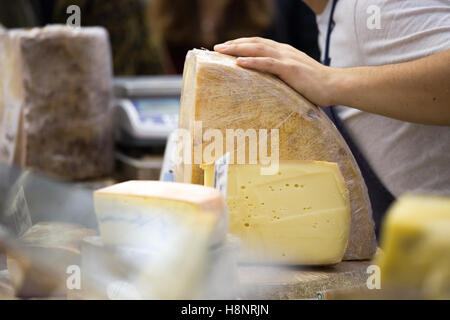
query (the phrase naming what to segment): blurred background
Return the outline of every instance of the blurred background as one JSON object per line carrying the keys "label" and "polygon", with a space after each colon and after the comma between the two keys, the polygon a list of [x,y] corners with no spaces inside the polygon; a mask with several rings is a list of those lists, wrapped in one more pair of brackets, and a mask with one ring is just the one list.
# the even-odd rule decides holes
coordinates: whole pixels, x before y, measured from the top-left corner
{"label": "blurred background", "polygon": [[214,44],[241,37],[260,36],[289,44],[303,51],[316,59],[320,57],[317,41],[317,29],[314,14],[301,0],[125,0],[112,1],[90,0],[16,0],[16,1],[0,1],[0,23],[7,28],[32,27],[58,23],[65,24],[69,15],[66,11],[69,5],[78,5],[81,10],[81,26],[103,26],[109,31],[113,53],[114,71],[116,76],[126,76],[172,74],[182,74],[184,59],[187,51],[193,48],[201,48],[212,49]]}

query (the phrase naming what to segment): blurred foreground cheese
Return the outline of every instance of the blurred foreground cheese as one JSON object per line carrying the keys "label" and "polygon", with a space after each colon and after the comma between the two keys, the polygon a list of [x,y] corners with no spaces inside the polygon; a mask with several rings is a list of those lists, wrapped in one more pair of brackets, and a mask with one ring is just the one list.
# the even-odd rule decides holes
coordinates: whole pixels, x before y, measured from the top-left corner
{"label": "blurred foreground cheese", "polygon": [[13,286],[16,296],[29,298],[40,297],[53,297],[66,295],[68,291],[66,281],[73,269],[67,269],[71,266],[80,266],[81,260],[80,250],[82,241],[84,237],[95,235],[95,231],[78,225],[66,223],[52,222],[40,223],[33,226],[26,232],[22,235],[21,240],[24,247],[24,252],[8,252],[7,257],[7,263],[11,285]]}
{"label": "blurred foreground cheese", "polygon": [[406,292],[414,291],[428,298],[441,298],[450,299],[450,197],[440,197],[407,195],[399,199],[390,210],[384,224],[383,234],[381,243],[384,253],[376,263],[381,267],[381,288],[386,289],[394,289]]}
{"label": "blurred foreground cheese", "polygon": [[162,242],[177,239],[186,228],[206,229],[209,234],[211,245],[216,245],[224,240],[228,229],[228,213],[222,195],[218,190],[201,186],[169,182],[151,181],[129,181],[99,190],[94,193],[95,211],[98,219],[101,236],[104,244],[109,245],[124,245],[158,249]]}
{"label": "blurred foreground cheese", "polygon": [[112,68],[108,35],[104,28],[81,28],[77,29],[63,26],[49,26],[44,28],[24,29],[12,29],[0,36],[0,58],[2,66],[0,74],[4,88],[3,123],[0,127],[0,159],[25,167],[31,167],[52,176],[71,179],[82,179],[103,176],[111,172],[114,160],[113,151],[113,137],[110,111]]}
{"label": "blurred foreground cheese", "polygon": [[[350,207],[347,187],[336,163],[309,161],[282,161],[277,175],[260,175],[261,165],[229,165],[226,194],[230,213],[230,232],[240,237],[243,243],[242,259],[246,261],[309,265],[323,265],[339,263],[344,255],[348,242],[350,227]],[[215,166],[205,164],[205,185],[214,186]]]}
{"label": "blurred foreground cheese", "polygon": [[[192,161],[189,161],[189,149],[199,148],[201,156],[211,144],[211,138],[198,134],[195,124],[201,121],[203,132],[209,129],[216,129],[222,134],[223,140],[224,152],[234,152],[226,149],[226,131],[231,129],[254,130],[259,134],[264,129],[270,133],[274,129],[279,129],[279,160],[313,160],[333,162],[337,163],[349,190],[351,213],[351,231],[349,243],[344,258],[348,260],[359,259],[370,259],[376,250],[376,245],[371,208],[366,187],[358,167],[349,148],[335,127],[325,114],[276,77],[242,68],[236,65],[235,58],[217,53],[203,50],[194,50],[187,53],[183,77],[183,83],[179,127],[190,133],[190,140],[188,144],[183,144],[180,153],[185,157],[175,169],[175,181],[199,184],[203,184],[203,173],[199,165],[210,161],[199,161],[195,150],[191,154]],[[244,152],[250,153],[245,146],[239,144],[234,151],[244,148]],[[271,150],[270,135],[266,144],[267,150]],[[215,154],[216,160],[223,154]],[[262,144],[258,141],[260,151]]]}

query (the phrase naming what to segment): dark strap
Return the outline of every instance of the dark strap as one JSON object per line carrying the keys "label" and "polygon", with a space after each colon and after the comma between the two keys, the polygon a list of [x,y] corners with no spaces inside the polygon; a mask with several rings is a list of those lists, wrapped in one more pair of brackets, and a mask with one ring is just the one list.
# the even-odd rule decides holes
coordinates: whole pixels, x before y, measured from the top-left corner
{"label": "dark strap", "polygon": [[[358,164],[368,189],[369,197],[371,202],[377,237],[379,235],[382,219],[387,209],[395,199],[393,195],[388,191],[375,173],[359,149],[353,141],[340,118],[336,114],[334,105],[323,109],[328,116],[333,122],[347,143],[355,158]],[[334,28],[334,13],[338,0],[333,0],[328,26],[325,48],[323,65],[331,66],[331,59],[329,54],[331,34]]]}

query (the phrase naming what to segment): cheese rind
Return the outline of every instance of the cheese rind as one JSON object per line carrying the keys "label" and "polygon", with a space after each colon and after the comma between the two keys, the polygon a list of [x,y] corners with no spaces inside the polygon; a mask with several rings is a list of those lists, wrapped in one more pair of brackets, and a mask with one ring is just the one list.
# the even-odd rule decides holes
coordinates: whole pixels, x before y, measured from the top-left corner
{"label": "cheese rind", "polygon": [[[275,175],[260,175],[261,165],[228,165],[227,200],[230,212],[230,233],[237,235],[243,241],[241,259],[248,262],[278,263],[296,265],[324,265],[340,263],[347,247],[350,228],[350,205],[347,187],[337,165],[333,163],[310,161],[284,161],[279,164],[279,172]],[[211,186],[214,180],[214,165],[203,165],[205,172],[205,184]]]}
{"label": "cheese rind", "polygon": [[[195,134],[193,121],[202,121],[203,130],[218,129],[224,138],[223,151],[234,152],[226,149],[225,140],[227,129],[279,130],[279,160],[313,160],[333,162],[337,163],[350,193],[351,217],[351,231],[349,243],[344,260],[370,259],[376,250],[376,243],[370,203],[366,187],[357,164],[350,150],[341,135],[325,114],[276,77],[242,68],[236,65],[235,58],[217,53],[203,50],[194,50],[187,53],[184,72],[179,124],[179,128],[187,130],[191,135],[190,147],[205,148],[211,141]],[[175,181],[188,183],[203,184],[203,173],[192,153],[192,162],[182,161],[175,169]],[[181,154],[186,152],[184,144]]]}
{"label": "cheese rind", "polygon": [[384,253],[374,262],[381,267],[381,288],[400,290],[407,293],[413,291],[422,296],[429,298],[450,298],[450,197],[406,195],[397,200],[389,211],[384,223],[381,245]]}
{"label": "cheese rind", "polygon": [[103,242],[107,245],[124,245],[150,248],[160,246],[163,239],[177,239],[177,233],[196,222],[200,225],[205,221],[205,227],[209,228],[209,220],[213,219],[213,230],[211,230],[211,245],[217,245],[225,239],[228,227],[228,213],[222,195],[218,190],[201,186],[169,182],[151,181],[129,181],[105,188],[94,192],[94,201],[95,209]]}

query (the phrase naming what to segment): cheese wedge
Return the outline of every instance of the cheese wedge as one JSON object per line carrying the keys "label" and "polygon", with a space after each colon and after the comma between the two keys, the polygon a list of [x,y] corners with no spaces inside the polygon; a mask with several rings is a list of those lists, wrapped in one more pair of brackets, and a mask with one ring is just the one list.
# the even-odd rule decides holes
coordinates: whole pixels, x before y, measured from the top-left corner
{"label": "cheese wedge", "polygon": [[381,288],[386,289],[393,289],[408,292],[414,291],[420,295],[429,298],[450,298],[450,197],[406,195],[400,198],[389,211],[384,224],[381,245],[384,253],[375,262],[381,268]]}
{"label": "cheese wedge", "polygon": [[[278,263],[296,265],[325,265],[339,263],[342,259],[348,244],[350,228],[350,205],[347,187],[336,163],[309,161],[282,161],[277,175],[260,175],[261,165],[228,165],[226,197],[230,212],[230,233],[237,235],[242,241],[241,260],[249,262]],[[214,164],[203,165],[205,172],[205,185],[214,186],[215,169]]]}
{"label": "cheese wedge", "polygon": [[179,233],[197,223],[199,228],[205,223],[205,228],[209,228],[212,219],[212,230],[210,230],[210,245],[218,245],[225,239],[228,227],[228,214],[223,197],[218,190],[202,186],[170,182],[150,181],[129,181],[105,188],[94,192],[94,205],[99,224],[100,233],[104,244],[125,246],[144,247],[150,250],[154,248],[158,249],[165,241],[177,239]]}
{"label": "cheese wedge", "polygon": [[[189,141],[187,145],[183,143],[179,149],[180,158],[175,169],[175,181],[188,183],[203,184],[203,174],[199,164],[211,162],[198,158],[206,154],[212,142],[211,137],[202,134],[208,130],[217,130],[222,134],[223,154],[219,151],[214,154],[216,160],[226,152],[235,152],[243,149],[248,163],[252,152],[245,146],[238,144],[234,150],[228,150],[226,142],[227,130],[255,130],[258,135],[263,129],[270,133],[277,128],[279,136],[279,160],[312,160],[333,162],[337,163],[347,185],[350,195],[351,217],[351,231],[349,243],[344,258],[348,260],[371,258],[376,250],[376,243],[370,203],[366,187],[357,164],[350,150],[341,135],[325,114],[276,77],[242,68],[236,65],[235,58],[206,50],[194,50],[188,52],[184,68],[179,127],[189,133]],[[258,152],[264,147],[271,151],[271,136],[263,143],[258,139]],[[201,121],[202,130],[201,134],[195,124]],[[322,194],[319,189],[317,197]],[[258,161],[262,160],[258,153]]]}

